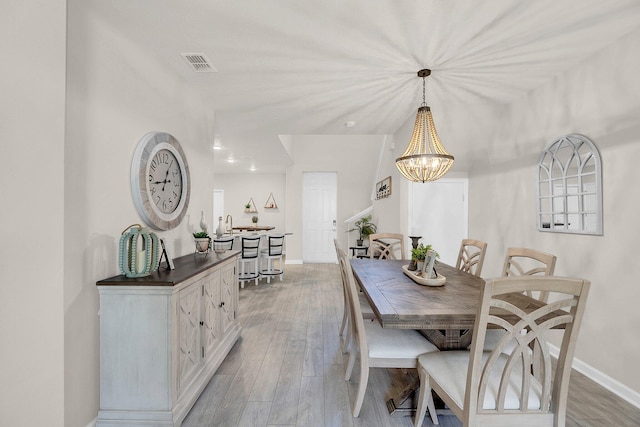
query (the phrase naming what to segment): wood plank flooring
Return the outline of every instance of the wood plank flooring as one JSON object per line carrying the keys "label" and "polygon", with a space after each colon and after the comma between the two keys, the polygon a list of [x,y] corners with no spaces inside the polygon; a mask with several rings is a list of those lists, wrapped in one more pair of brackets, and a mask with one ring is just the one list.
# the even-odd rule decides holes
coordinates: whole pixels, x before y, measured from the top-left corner
{"label": "wood plank flooring", "polygon": [[[413,417],[393,418],[387,413],[386,400],[401,389],[412,379],[415,372],[396,369],[372,369],[360,417],[351,417],[351,404],[355,395],[359,373],[357,363],[350,382],[344,381],[345,356],[341,353],[338,334],[342,313],[342,293],[337,264],[286,265],[283,282],[273,279],[270,285],[263,281],[257,286],[248,283],[240,291],[239,312],[243,329],[242,336],[233,348],[184,421],[183,427],[285,426],[314,427],[364,426],[369,427],[413,426]],[[566,427],[640,426],[640,410],[574,371],[571,380]],[[442,427],[458,427],[462,424],[453,416],[439,416]],[[433,426],[427,416],[423,426]]]}

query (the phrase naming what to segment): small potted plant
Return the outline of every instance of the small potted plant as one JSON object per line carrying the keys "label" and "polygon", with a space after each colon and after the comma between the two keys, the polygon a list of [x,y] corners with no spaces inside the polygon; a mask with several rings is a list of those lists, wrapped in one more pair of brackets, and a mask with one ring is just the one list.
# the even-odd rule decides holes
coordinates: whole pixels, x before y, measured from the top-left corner
{"label": "small potted plant", "polygon": [[257,226],[258,220],[258,216],[253,216],[252,219],[252,223],[255,225],[253,226]]}
{"label": "small potted plant", "polygon": [[[411,250],[411,259],[416,261],[417,265],[417,271],[421,271],[428,251],[432,250],[432,245],[423,245],[421,242],[417,247]],[[434,251],[436,258],[439,258],[439,254]]]}
{"label": "small potted plant", "polygon": [[356,229],[359,233],[359,239],[357,239],[357,246],[363,246],[363,242],[366,237],[367,239],[369,235],[377,232],[377,226],[371,222],[372,216],[368,215],[357,220],[354,224],[354,227],[346,232],[356,231]]}
{"label": "small potted plant", "polygon": [[196,251],[202,253],[208,252],[210,248],[211,244],[211,239],[206,231],[202,231],[198,232],[194,232],[193,235],[195,242],[196,247]]}

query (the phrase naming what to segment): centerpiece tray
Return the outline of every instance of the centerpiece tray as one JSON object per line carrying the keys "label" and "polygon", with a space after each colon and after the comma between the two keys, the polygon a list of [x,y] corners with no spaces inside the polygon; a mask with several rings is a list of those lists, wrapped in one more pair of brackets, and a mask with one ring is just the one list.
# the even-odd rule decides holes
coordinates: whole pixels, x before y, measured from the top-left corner
{"label": "centerpiece tray", "polygon": [[408,269],[409,265],[403,265],[402,268],[404,274],[411,278],[415,282],[420,285],[427,286],[431,286],[436,287],[444,285],[446,281],[446,277],[440,274],[437,274],[437,277],[429,279],[422,277],[421,271],[412,271]]}

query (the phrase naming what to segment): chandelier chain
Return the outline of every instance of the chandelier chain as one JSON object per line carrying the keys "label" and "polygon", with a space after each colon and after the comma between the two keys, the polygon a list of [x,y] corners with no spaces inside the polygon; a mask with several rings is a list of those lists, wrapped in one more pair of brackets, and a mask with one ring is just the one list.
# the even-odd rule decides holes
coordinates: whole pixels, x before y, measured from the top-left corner
{"label": "chandelier chain", "polygon": [[422,106],[427,106],[426,101],[426,79],[423,75],[422,80],[423,78],[423,88],[422,97],[423,99]]}

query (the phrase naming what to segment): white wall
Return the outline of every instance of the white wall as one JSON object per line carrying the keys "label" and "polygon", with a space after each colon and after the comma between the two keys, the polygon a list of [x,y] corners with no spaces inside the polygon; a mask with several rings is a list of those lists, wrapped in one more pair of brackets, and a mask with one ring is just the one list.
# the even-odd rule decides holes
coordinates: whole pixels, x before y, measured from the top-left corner
{"label": "white wall", "polygon": [[[579,66],[573,68],[550,84],[539,88],[515,104],[497,114],[494,119],[498,125],[494,134],[485,136],[482,145],[487,145],[487,149],[470,174],[470,237],[489,242],[482,276],[498,276],[508,246],[525,246],[557,254],[556,275],[580,276],[593,282],[576,352],[576,358],[610,378],[629,387],[631,395],[640,396],[640,373],[634,366],[640,350],[636,327],[640,322],[640,312],[636,304],[640,299],[640,290],[633,261],[636,253],[640,212],[640,198],[637,193],[640,183],[637,164],[640,154],[640,82],[637,77],[640,61],[637,49],[640,39],[640,29]],[[586,236],[537,232],[535,211],[537,160],[544,148],[559,136],[568,133],[581,133],[593,140],[600,150],[603,162],[604,236]]]}
{"label": "white wall", "polygon": [[[371,205],[371,197],[375,179],[375,173],[383,137],[358,135],[346,136],[334,135],[330,136],[295,136],[292,143],[293,165],[287,169],[286,185],[287,203],[286,209],[287,231],[294,233],[287,240],[287,260],[302,261],[302,172],[337,172],[338,183],[337,206],[337,239],[343,248],[347,247],[347,229],[344,221],[357,212]],[[376,214],[374,210],[373,222],[377,223]],[[354,233],[351,241],[356,238]]]}
{"label": "white wall", "polygon": [[[407,136],[405,144],[396,141],[404,141],[404,134],[400,133],[395,136],[387,136],[384,140],[384,146],[381,150],[380,165],[380,169],[374,179],[376,183],[382,180],[388,176],[391,176],[391,185],[392,191],[389,197],[377,200],[374,200],[374,211],[379,232],[383,233],[399,233],[406,234],[406,193],[408,188],[407,181],[399,172],[395,166],[395,159],[401,155],[409,140]],[[413,124],[415,117],[407,119]]]}
{"label": "white wall", "polygon": [[3,3],[0,19],[0,50],[2,54],[2,78],[0,82],[0,141],[2,165],[0,175],[3,191],[3,199],[0,226],[0,269],[2,276],[0,291],[0,341],[2,348],[0,360],[0,426],[64,426],[63,293],[64,145],[65,60],[66,16],[65,1],[37,0],[10,0]]}
{"label": "white wall", "polygon": [[[255,214],[259,219],[258,225],[275,226],[274,232],[287,232],[285,215],[286,209],[286,195],[285,174],[246,173],[214,174],[215,189],[224,189],[224,220],[227,214],[232,215],[233,226],[252,225],[252,218]],[[252,198],[259,213],[244,213],[244,206]],[[265,209],[264,207],[269,197],[272,192],[278,208],[276,209]],[[217,223],[217,218],[210,229],[215,230]]]}
{"label": "white wall", "polygon": [[191,174],[191,197],[187,216],[176,229],[156,234],[167,239],[170,254],[175,257],[193,252],[192,232],[198,230],[201,209],[211,215],[213,181],[211,141],[206,138],[212,125],[213,113],[200,104],[198,95],[171,76],[164,73],[162,65],[120,36],[112,27],[106,16],[93,11],[94,4],[76,0],[69,2],[68,62],[67,67],[67,138],[65,146],[64,285],[65,427],[84,426],[96,417],[99,403],[99,302],[95,282],[119,273],[117,265],[117,245],[122,231],[130,225],[142,222],[132,202],[129,178],[132,154],[140,138],[149,131],[165,131],[176,137],[185,151]]}

